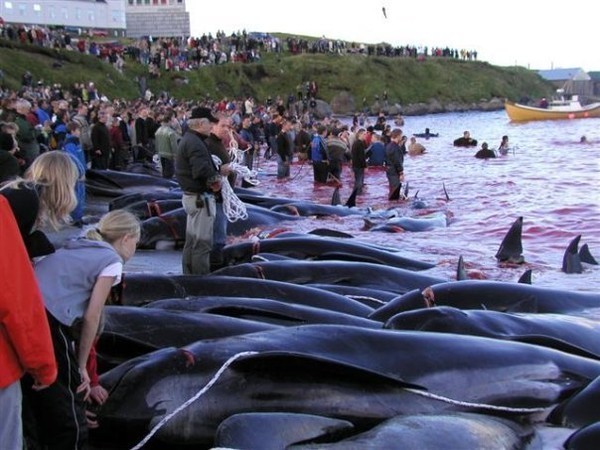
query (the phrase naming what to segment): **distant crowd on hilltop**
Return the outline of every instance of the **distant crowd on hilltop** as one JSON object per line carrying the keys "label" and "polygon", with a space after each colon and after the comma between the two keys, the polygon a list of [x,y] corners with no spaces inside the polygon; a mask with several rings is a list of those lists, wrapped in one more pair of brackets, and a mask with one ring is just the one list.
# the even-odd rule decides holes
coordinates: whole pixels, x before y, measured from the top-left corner
{"label": "distant crowd on hilltop", "polygon": [[366,56],[407,57],[421,59],[432,57],[440,57],[467,60],[477,60],[477,51],[444,47],[392,46],[388,44],[371,45],[324,38],[311,40],[292,37],[282,40],[267,33],[248,32],[244,31],[227,35],[220,30],[214,36],[210,33],[197,37],[167,37],[153,38],[149,36],[135,40],[129,46],[116,41],[98,42],[85,36],[73,36],[64,30],[38,26],[5,24],[0,27],[0,37],[25,44],[38,45],[46,47],[67,49],[93,55],[112,64],[117,70],[121,71],[128,58],[147,66],[150,77],[159,77],[162,71],[187,71],[210,65],[257,62],[264,53],[280,53],[286,51],[294,55],[306,53],[337,54],[362,54]]}

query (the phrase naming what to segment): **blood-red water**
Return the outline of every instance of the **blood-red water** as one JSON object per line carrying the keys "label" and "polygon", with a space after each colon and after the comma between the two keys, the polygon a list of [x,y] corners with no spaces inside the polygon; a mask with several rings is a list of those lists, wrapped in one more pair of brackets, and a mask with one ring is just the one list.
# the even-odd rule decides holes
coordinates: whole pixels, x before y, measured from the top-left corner
{"label": "blood-red water", "polygon": [[[315,228],[329,228],[350,233],[359,239],[396,247],[408,256],[438,263],[432,274],[454,279],[459,256],[463,255],[470,277],[514,281],[528,268],[533,269],[533,284],[564,289],[597,291],[600,287],[600,266],[585,265],[584,273],[567,275],[561,272],[563,254],[570,241],[577,235],[582,234],[581,244],[588,243],[593,255],[600,260],[600,119],[561,121],[546,121],[517,124],[509,123],[504,111],[488,113],[460,113],[405,118],[404,132],[409,135],[422,132],[427,128],[441,136],[429,140],[419,139],[428,149],[425,155],[405,158],[405,172],[411,199],[415,193],[429,206],[425,211],[410,208],[410,202],[387,201],[388,188],[384,170],[368,169],[365,176],[366,188],[364,194],[357,199],[357,207],[370,207],[376,210],[396,207],[400,213],[413,216],[433,211],[443,211],[449,219],[449,226],[425,232],[390,233],[365,231],[361,216],[318,218],[284,224],[287,228],[299,231],[309,231]],[[260,158],[259,163],[259,190],[269,194],[330,204],[334,186],[314,185],[311,164],[294,162],[291,168],[291,179],[284,181],[276,179],[276,162]],[[518,216],[523,216],[523,252],[526,264],[507,267],[498,264],[494,256],[506,232]],[[473,137],[495,149],[504,135],[508,135],[512,149],[507,156],[488,160],[479,160],[473,157],[477,149],[454,148],[451,142],[468,129]],[[343,203],[352,191],[353,178],[351,167],[343,168],[341,196]],[[578,143],[582,134],[587,137],[589,144]],[[443,191],[445,185],[451,201],[446,201]]]}

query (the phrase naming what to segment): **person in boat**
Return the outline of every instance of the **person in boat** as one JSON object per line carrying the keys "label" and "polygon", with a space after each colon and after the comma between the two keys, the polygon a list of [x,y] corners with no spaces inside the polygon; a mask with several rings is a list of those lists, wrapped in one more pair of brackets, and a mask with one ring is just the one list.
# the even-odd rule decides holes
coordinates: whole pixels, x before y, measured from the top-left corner
{"label": "person in boat", "polygon": [[485,143],[482,143],[481,148],[475,155],[476,158],[481,159],[495,158],[497,156],[496,155],[494,151],[488,148],[488,146],[487,142],[483,142]]}
{"label": "person in boat", "polygon": [[403,117],[401,115],[397,115],[395,119],[394,120],[394,124],[398,126],[404,126],[405,122]]}
{"label": "person in boat", "polygon": [[423,133],[417,133],[413,134],[413,136],[428,139],[432,137],[437,137],[440,135],[437,133],[431,133],[429,128],[425,128],[425,132]]}
{"label": "person in boat", "polygon": [[417,142],[416,138],[414,136],[410,138],[410,143],[408,146],[408,153],[411,157],[412,156],[420,155],[426,152],[426,148],[421,144]]}
{"label": "person in boat", "polygon": [[539,104],[539,107],[545,109],[547,109],[549,105],[549,104],[546,98],[544,98],[546,97],[542,98]]}
{"label": "person in boat", "polygon": [[504,135],[498,148],[498,153],[503,156],[507,154],[509,150],[509,139],[507,135]]}
{"label": "person in boat", "polygon": [[470,133],[469,131],[464,131],[463,136],[454,140],[453,145],[459,147],[472,147],[477,146],[477,140],[471,138]]}
{"label": "person in boat", "polygon": [[591,143],[587,138],[585,135],[582,135],[580,139],[579,143],[584,144],[589,144]]}

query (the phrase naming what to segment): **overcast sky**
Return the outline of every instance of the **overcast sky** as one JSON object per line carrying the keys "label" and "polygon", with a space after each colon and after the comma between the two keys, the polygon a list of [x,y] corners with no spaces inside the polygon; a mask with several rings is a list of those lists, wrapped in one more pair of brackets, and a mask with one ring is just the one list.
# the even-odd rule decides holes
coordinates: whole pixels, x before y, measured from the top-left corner
{"label": "overcast sky", "polygon": [[[589,9],[595,2],[576,2],[570,11],[569,3],[556,4],[545,0],[507,0],[490,2],[479,0],[414,0],[409,2],[397,0],[300,0],[296,1],[278,0],[229,0],[211,3],[201,0],[187,0],[193,35],[222,30],[228,33],[240,30],[268,32],[281,32],[317,36],[370,43],[385,41],[396,45],[437,46],[478,50],[479,59],[501,66],[519,65],[535,69],[580,67],[587,71],[600,70],[600,52],[598,48],[596,13]],[[383,15],[382,7],[386,12],[387,18]]]}

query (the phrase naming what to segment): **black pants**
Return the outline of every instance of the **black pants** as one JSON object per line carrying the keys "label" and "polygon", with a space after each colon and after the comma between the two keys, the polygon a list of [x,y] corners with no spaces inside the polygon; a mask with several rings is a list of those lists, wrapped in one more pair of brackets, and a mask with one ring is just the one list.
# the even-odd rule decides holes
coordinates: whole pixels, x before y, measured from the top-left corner
{"label": "black pants", "polygon": [[165,178],[170,179],[173,177],[174,173],[174,163],[172,159],[162,157],[160,158],[162,169],[162,176]]}
{"label": "black pants", "polygon": [[313,161],[314,180],[315,182],[326,183],[328,178],[329,168],[327,163],[322,161]]}
{"label": "black pants", "polygon": [[25,439],[28,450],[46,449],[51,450],[78,450],[87,448],[88,430],[85,418],[85,406],[82,394],[77,394],[76,389],[81,383],[81,377],[79,373],[75,348],[75,342],[69,328],[61,324],[47,313],[58,367],[58,378],[50,387],[37,392],[32,390],[33,380],[29,377],[25,377],[22,384],[23,392],[23,422]]}

